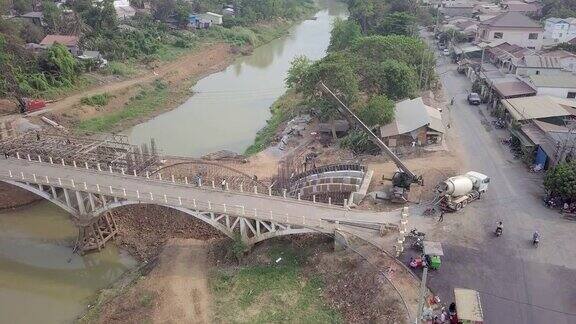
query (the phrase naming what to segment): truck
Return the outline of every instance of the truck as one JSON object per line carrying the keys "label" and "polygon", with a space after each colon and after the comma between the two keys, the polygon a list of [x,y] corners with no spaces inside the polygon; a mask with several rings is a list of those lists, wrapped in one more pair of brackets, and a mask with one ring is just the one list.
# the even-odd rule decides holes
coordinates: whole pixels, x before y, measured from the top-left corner
{"label": "truck", "polygon": [[451,177],[439,183],[437,187],[438,201],[441,207],[448,210],[457,211],[465,207],[468,203],[480,198],[487,191],[490,178],[484,174],[474,171],[470,171],[465,174]]}

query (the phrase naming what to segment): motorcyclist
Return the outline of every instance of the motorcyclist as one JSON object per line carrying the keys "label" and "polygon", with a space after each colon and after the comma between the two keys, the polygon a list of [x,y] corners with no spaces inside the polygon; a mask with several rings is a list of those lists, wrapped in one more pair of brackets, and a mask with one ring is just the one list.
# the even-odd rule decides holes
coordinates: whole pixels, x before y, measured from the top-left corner
{"label": "motorcyclist", "polygon": [[539,242],[539,233],[537,230],[535,233],[534,231],[533,238],[533,243]]}
{"label": "motorcyclist", "polygon": [[497,223],[496,232],[496,233],[500,232],[501,234],[503,231],[503,223],[504,222],[500,221]]}

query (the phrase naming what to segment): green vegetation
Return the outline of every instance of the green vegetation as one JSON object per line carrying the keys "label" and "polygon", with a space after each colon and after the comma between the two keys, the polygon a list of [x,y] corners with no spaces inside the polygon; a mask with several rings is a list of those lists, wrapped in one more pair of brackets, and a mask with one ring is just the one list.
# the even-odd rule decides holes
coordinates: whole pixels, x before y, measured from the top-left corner
{"label": "green vegetation", "polygon": [[543,4],[542,15],[545,17],[550,17],[567,18],[576,16],[576,0],[543,0],[542,3]]}
{"label": "green vegetation", "polygon": [[[318,83],[323,82],[368,125],[374,127],[388,123],[394,119],[394,101],[416,97],[420,90],[426,90],[436,86],[435,59],[433,54],[422,40],[416,36],[416,17],[424,16],[430,12],[422,12],[414,0],[347,0],[351,15],[348,20],[335,20],[332,32],[328,55],[322,59],[313,62],[304,57],[298,57],[292,62],[285,81],[287,86],[293,93],[301,96],[301,103],[294,102],[291,107],[311,107],[309,112],[322,121],[331,121],[342,118],[331,99],[318,91]],[[285,110],[278,110],[272,107],[273,115],[264,129],[258,134],[255,145],[251,146],[246,153],[253,153],[261,150],[271,142],[278,126],[290,112]],[[343,139],[341,145],[353,149],[356,153],[373,152],[375,147],[367,137],[353,130],[349,135]],[[425,84],[420,80],[428,80]]]}
{"label": "green vegetation", "polygon": [[[42,8],[46,25],[42,28],[22,19],[7,19],[0,15],[0,71],[4,77],[0,79],[0,98],[19,99],[26,97],[50,97],[76,88],[83,72],[92,70],[94,66],[87,64],[78,64],[73,56],[63,46],[57,45],[39,56],[24,48],[24,43],[39,42],[46,34],[81,35],[80,44],[83,50],[98,50],[111,64],[102,73],[123,76],[135,75],[135,71],[131,67],[135,62],[146,63],[157,60],[171,60],[190,50],[215,41],[224,41],[238,46],[247,45],[257,46],[283,34],[291,22],[313,12],[315,8],[312,0],[244,0],[241,5],[233,1],[237,8],[235,17],[225,16],[224,27],[218,26],[205,30],[184,30],[191,12],[221,11],[223,4],[229,4],[218,0],[140,0],[130,1],[133,6],[142,9],[149,4],[151,8],[150,14],[140,13],[128,20],[118,21],[112,0],[96,2],[92,0],[78,0],[58,7],[53,1],[44,1]],[[32,8],[32,0],[18,0],[11,3],[1,3],[0,8],[1,14],[12,8],[23,14]]]}
{"label": "green vegetation", "polygon": [[137,74],[137,69],[133,66],[127,62],[112,61],[108,63],[108,64],[105,68],[101,70],[102,74],[109,75],[115,75],[123,77],[129,77],[134,75]]}
{"label": "green vegetation", "polygon": [[[250,266],[242,267],[233,273],[221,271],[214,274],[211,279],[211,287],[214,298],[214,318],[216,322],[229,323],[277,323],[281,322],[296,323],[339,323],[343,320],[335,311],[327,307],[322,301],[322,289],[324,285],[320,278],[306,276],[302,270],[303,256],[293,249],[275,247],[269,253],[270,265]],[[278,258],[282,258],[280,262],[275,262]]]}
{"label": "green vegetation", "polygon": [[267,125],[257,133],[254,143],[246,149],[245,154],[248,155],[252,155],[261,151],[270,145],[276,136],[277,130],[282,123],[287,121],[294,117],[302,110],[300,98],[292,92],[288,92],[282,96],[274,103],[270,109],[272,114],[271,118],[267,121]]}
{"label": "green vegetation", "polygon": [[547,171],[544,181],[544,186],[551,196],[556,197],[560,197],[566,200],[572,201],[576,200],[576,163],[572,162],[568,163],[562,163]]}
{"label": "green vegetation", "polygon": [[123,108],[110,114],[85,120],[79,123],[77,129],[83,132],[104,132],[109,131],[115,127],[120,122],[145,116],[161,108],[166,101],[169,93],[167,84],[160,80],[156,80],[153,87],[149,88],[142,88],[137,95],[132,98]]}
{"label": "green vegetation", "polygon": [[93,106],[106,106],[111,98],[113,97],[107,93],[102,93],[104,94],[99,94],[88,97],[85,97],[81,98],[81,103],[86,105]]}

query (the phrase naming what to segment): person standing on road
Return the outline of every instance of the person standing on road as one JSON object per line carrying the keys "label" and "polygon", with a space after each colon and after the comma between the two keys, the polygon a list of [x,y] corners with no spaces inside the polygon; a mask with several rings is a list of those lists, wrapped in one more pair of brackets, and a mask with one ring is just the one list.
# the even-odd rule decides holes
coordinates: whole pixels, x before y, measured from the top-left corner
{"label": "person standing on road", "polygon": [[455,99],[454,95],[451,100],[450,106],[451,104],[451,106],[454,105]]}
{"label": "person standing on road", "polygon": [[226,189],[226,180],[224,179],[222,179],[221,183],[221,187],[224,192]]}
{"label": "person standing on road", "polygon": [[440,209],[440,215],[438,220],[439,224],[441,222],[443,222],[444,218],[444,210],[442,209]]}

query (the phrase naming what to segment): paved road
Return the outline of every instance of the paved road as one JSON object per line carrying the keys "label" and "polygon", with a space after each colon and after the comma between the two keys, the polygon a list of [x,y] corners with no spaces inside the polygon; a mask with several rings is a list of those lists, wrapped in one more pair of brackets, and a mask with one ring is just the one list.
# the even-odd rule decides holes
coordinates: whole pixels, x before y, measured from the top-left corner
{"label": "paved road", "polygon": [[[448,301],[452,299],[454,287],[468,287],[480,291],[485,312],[486,323],[558,323],[576,323],[576,241],[574,237],[576,223],[562,219],[560,214],[544,207],[541,198],[543,194],[542,175],[530,174],[522,163],[513,159],[511,154],[499,143],[499,137],[505,137],[507,133],[482,125],[482,119],[489,118],[484,107],[468,106],[466,96],[471,84],[467,78],[454,71],[456,67],[443,58],[438,69],[449,99],[456,96],[456,103],[447,113],[452,126],[450,130],[459,143],[467,170],[475,170],[489,175],[491,179],[489,191],[485,198],[470,205],[460,213],[448,215],[444,223],[438,225],[433,235],[444,242],[445,257],[440,271],[432,273],[429,277],[429,286]],[[531,236],[536,229],[541,233],[542,241],[538,249],[531,246]],[[498,220],[504,220],[504,235],[498,238],[492,234]]]}

